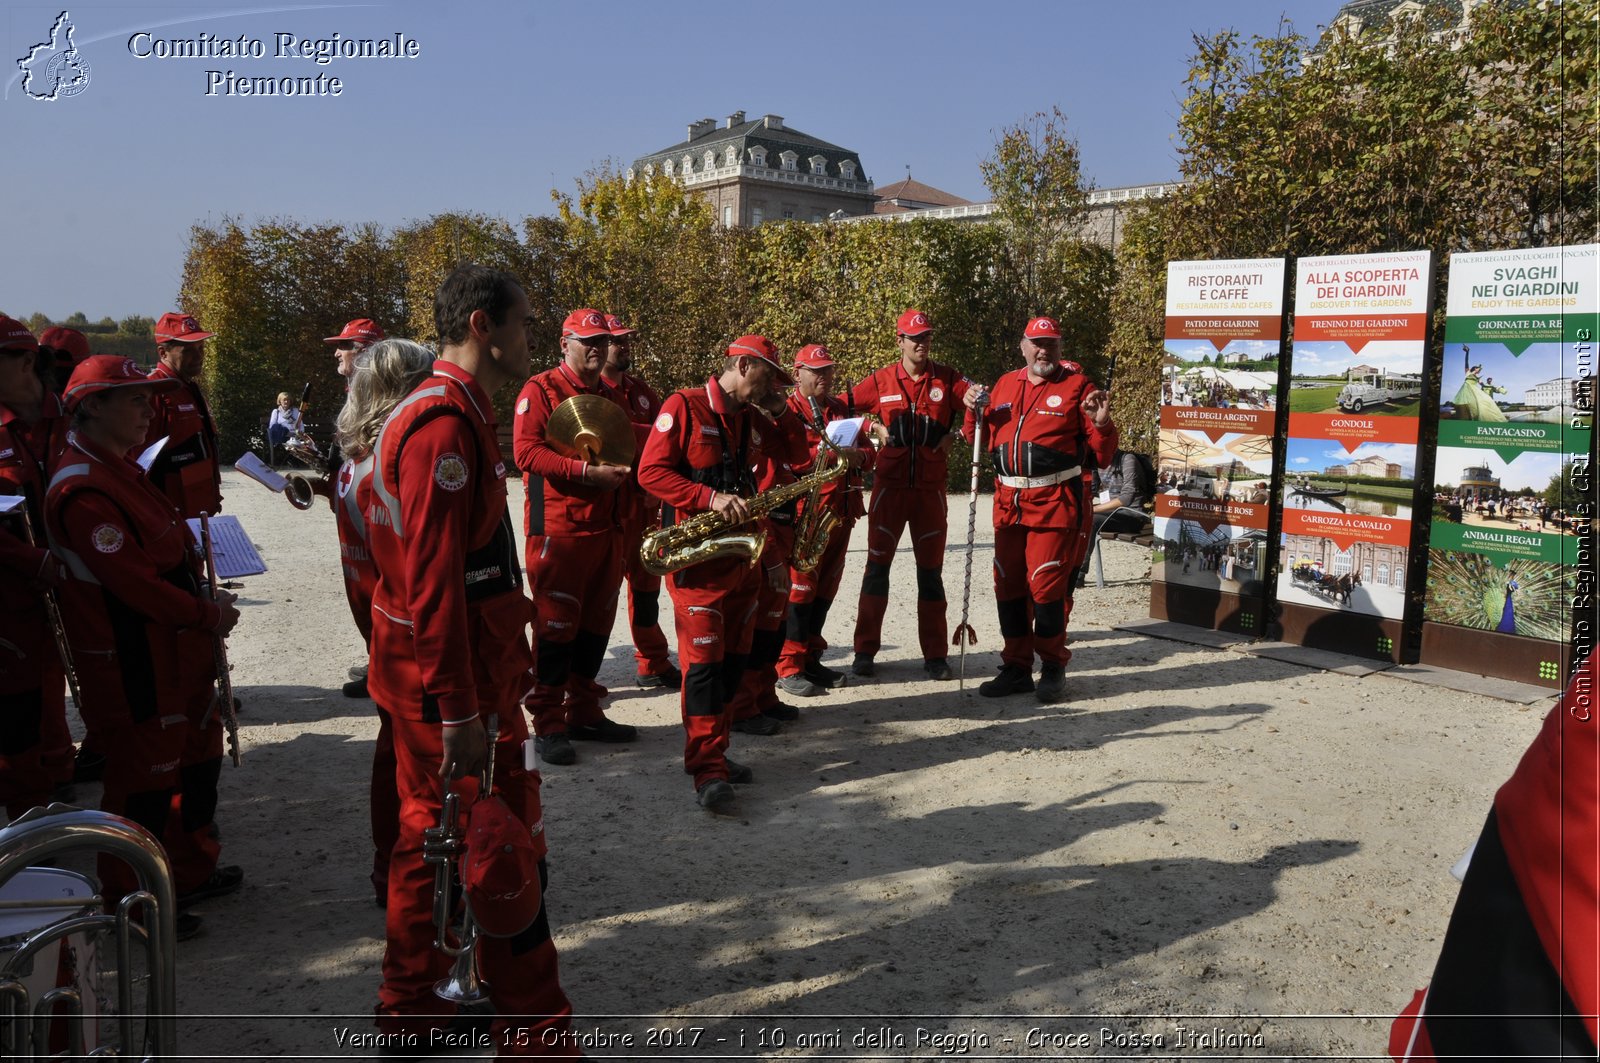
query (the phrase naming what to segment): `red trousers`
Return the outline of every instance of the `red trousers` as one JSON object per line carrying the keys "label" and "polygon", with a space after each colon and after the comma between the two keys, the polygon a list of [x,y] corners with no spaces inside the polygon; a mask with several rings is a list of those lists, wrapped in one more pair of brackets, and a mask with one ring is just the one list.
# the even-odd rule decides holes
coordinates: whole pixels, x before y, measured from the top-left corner
{"label": "red trousers", "polygon": [[637,514],[624,523],[622,542],[624,573],[628,589],[628,613],[638,675],[660,675],[671,667],[668,643],[659,623],[659,600],[662,578],[645,569],[640,559],[639,548],[648,526],[643,514]]}
{"label": "red trousers", "polygon": [[918,632],[922,656],[928,660],[944,660],[949,653],[945,594],[941,577],[947,530],[947,501],[944,491],[895,487],[874,489],[866,519],[868,527],[868,557],[861,590],[853,645],[856,654],[876,655],[881,645],[882,625],[888,602],[889,571],[902,534],[909,524],[916,567]]}
{"label": "red trousers", "polygon": [[756,608],[750,644],[744,670],[737,689],[728,703],[727,716],[730,721],[751,718],[780,703],[775,688],[778,673],[776,666],[783,643],[784,623],[789,606],[788,590],[777,590],[772,587],[762,567],[757,566]]}
{"label": "red trousers", "polygon": [[371,879],[377,897],[383,901],[387,896],[389,869],[393,850],[399,837],[400,801],[396,779],[397,766],[394,742],[393,719],[380,706],[377,711],[381,723],[374,747],[370,788],[370,822],[374,851]]}
{"label": "red trousers", "polygon": [[679,699],[685,731],[685,771],[693,776],[696,789],[712,779],[727,779],[726,753],[731,719],[726,708],[743,675],[752,640],[761,569],[749,567],[743,559],[718,559],[672,573],[667,583],[673,603],[681,669],[685,675]]}
{"label": "red trousers", "polygon": [[[386,920],[387,937],[378,1015],[378,1028],[387,1033],[420,1033],[439,1026],[456,1009],[433,993],[434,984],[447,974],[453,959],[432,946],[435,869],[422,861],[423,831],[438,825],[444,792],[439,773],[443,751],[441,726],[395,717],[393,727],[401,803],[400,833],[391,862]],[[578,1056],[572,1046],[551,1046],[545,1041],[560,1041],[570,1024],[571,1007],[560,985],[557,955],[544,909],[531,927],[511,939],[479,937],[479,960],[496,1012],[493,1033],[499,1056]],[[504,713],[495,750],[495,786],[512,810],[531,828],[542,823],[538,773],[523,770],[522,744],[529,734],[521,712]],[[462,815],[479,788],[473,779],[455,784],[463,798]]]}
{"label": "red trousers", "polygon": [[829,646],[822,633],[828,611],[837,595],[845,565],[854,520],[842,520],[835,527],[817,567],[809,574],[790,568],[789,612],[786,623],[786,632],[777,667],[777,675],[792,676],[803,672],[808,661],[816,661]]}
{"label": "red trousers", "polygon": [[615,617],[618,590],[622,576],[619,536],[606,534],[528,537],[527,560],[535,602],[536,682],[526,702],[538,735],[564,733],[570,726],[593,725],[603,718],[601,700],[607,691],[596,682]]}
{"label": "red trousers", "polygon": [[1035,653],[1046,664],[1066,665],[1071,655],[1065,644],[1066,617],[1077,567],[1082,559],[1082,529],[1076,524],[1069,528],[1032,528],[1019,525],[1006,525],[995,529],[994,575],[999,623],[1003,639],[1002,661],[1032,671]]}

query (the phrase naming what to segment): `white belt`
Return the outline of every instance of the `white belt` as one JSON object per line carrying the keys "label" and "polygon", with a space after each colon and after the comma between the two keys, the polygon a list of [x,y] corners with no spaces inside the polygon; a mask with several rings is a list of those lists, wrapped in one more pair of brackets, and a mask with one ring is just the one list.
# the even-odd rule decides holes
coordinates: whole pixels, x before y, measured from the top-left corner
{"label": "white belt", "polygon": [[1039,477],[997,476],[997,482],[1001,485],[1015,489],[1025,489],[1051,486],[1081,477],[1082,473],[1081,466],[1075,466],[1056,473]]}

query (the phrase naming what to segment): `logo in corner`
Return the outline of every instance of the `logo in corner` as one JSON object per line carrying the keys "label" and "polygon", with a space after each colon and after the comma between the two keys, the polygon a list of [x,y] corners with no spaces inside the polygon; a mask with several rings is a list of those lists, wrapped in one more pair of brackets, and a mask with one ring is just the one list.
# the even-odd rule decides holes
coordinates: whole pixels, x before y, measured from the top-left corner
{"label": "logo in corner", "polygon": [[433,476],[440,487],[452,492],[461,490],[468,483],[468,470],[464,459],[460,454],[447,453],[440,456],[436,461]]}
{"label": "logo in corner", "polygon": [[31,99],[50,102],[80,94],[89,86],[91,73],[89,65],[73,42],[75,27],[68,11],[63,10],[51,28],[49,39],[30,48],[27,54],[16,61],[23,75],[21,85],[23,92]]}

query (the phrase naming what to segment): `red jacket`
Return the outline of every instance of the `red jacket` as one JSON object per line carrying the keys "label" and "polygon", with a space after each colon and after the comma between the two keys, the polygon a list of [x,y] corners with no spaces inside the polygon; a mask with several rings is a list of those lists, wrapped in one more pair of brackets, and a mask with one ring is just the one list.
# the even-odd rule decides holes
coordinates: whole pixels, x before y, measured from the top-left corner
{"label": "red jacket", "polygon": [[[864,485],[863,469],[872,467],[876,452],[866,445],[866,435],[864,431],[854,448],[868,455],[868,460],[861,466],[823,487],[820,496],[821,503],[831,508],[844,520],[852,521],[865,514],[865,506],[861,496]],[[803,397],[796,391],[789,396],[788,407],[804,422],[809,455],[807,463],[793,468],[797,476],[809,473],[815,466],[822,436],[821,428],[814,423],[810,401]],[[851,416],[848,405],[841,399],[831,396],[822,401],[823,425]],[[803,501],[799,511],[804,509]]]}
{"label": "red jacket", "polygon": [[[1092,460],[1102,468],[1110,463],[1118,441],[1117,427],[1109,421],[1104,429],[1098,428],[1079,406],[1095,386],[1088,376],[1064,364],[1055,379],[1041,383],[1032,382],[1025,367],[1002,376],[992,389],[984,416],[983,444],[999,477],[1042,478],[1071,471],[1056,484],[1018,489],[997,481],[994,500],[995,526],[1065,527],[1075,525],[1081,513],[1079,507],[1087,463]],[[962,433],[971,441],[977,418],[969,409]]]}
{"label": "red jacket", "polygon": [[[186,518],[196,517],[203,511],[213,515],[220,512],[222,498],[216,427],[200,389],[194,382],[184,381],[180,387],[154,396],[156,414],[151,423],[145,442],[146,447],[165,436],[169,440],[149,471],[150,481],[167,496]],[[159,362],[149,375],[153,379],[163,378],[180,379],[168,366]]]}
{"label": "red jacket", "polygon": [[44,500],[48,483],[47,471],[64,445],[67,420],[57,397],[46,393],[40,419],[30,426],[9,408],[0,403],[0,494],[26,496],[25,506],[38,545],[30,545],[20,510],[0,516],[0,693],[15,693],[39,689],[45,671],[59,671],[59,661],[44,605],[44,584],[41,574],[52,556],[45,544]]}
{"label": "red jacket", "polygon": [[531,620],[507,506],[506,469],[499,449],[490,399],[473,377],[452,363],[437,361],[432,374],[397,405],[382,428],[376,446],[367,519],[368,544],[376,570],[369,684],[374,700],[398,717],[426,722],[464,723],[489,712],[512,711],[516,706],[496,703],[523,682],[532,662],[523,627]]}
{"label": "red jacket", "polygon": [[551,413],[566,399],[583,394],[597,394],[621,405],[620,397],[601,380],[594,388],[587,388],[564,362],[527,380],[515,405],[514,432],[514,460],[523,473],[525,486],[525,534],[530,535],[585,535],[613,532],[634,502],[618,490],[588,484],[585,480],[587,465],[582,459],[562,456],[546,442],[546,430]]}
{"label": "red jacket", "polygon": [[373,457],[370,453],[359,461],[345,459],[335,479],[335,514],[345,588],[352,615],[365,640],[370,638],[372,602],[377,576],[369,548],[365,515],[371,499],[370,476],[373,465]]}
{"label": "red jacket", "polygon": [[62,611],[87,710],[98,720],[130,715],[135,722],[183,704],[196,688],[207,686],[215,679],[212,633],[221,619],[218,607],[202,592],[202,563],[187,523],[132,460],[102,450],[72,431],[50,483],[45,509],[52,549],[66,564],[69,577],[61,592]]}
{"label": "red jacket", "polygon": [[650,434],[650,427],[659,413],[662,403],[660,397],[648,383],[633,374],[623,373],[617,383],[606,382],[626,409],[635,428],[636,455],[634,462],[634,474],[624,488],[624,504],[632,507],[628,515],[646,526],[654,525],[659,515],[660,501],[638,485],[639,457]]}
{"label": "red jacket", "polygon": [[700,387],[679,390],[665,400],[639,460],[640,486],[660,498],[672,514],[691,514],[708,509],[714,492],[733,493],[749,499],[757,491],[752,470],[764,455],[781,464],[802,464],[809,459],[803,424],[791,410],[782,411],[775,424],[746,405],[732,411],[728,397],[714,376]]}
{"label": "red jacket", "polygon": [[938,445],[955,427],[963,407],[964,395],[973,382],[951,367],[933,362],[918,380],[912,380],[898,361],[871,374],[851,388],[846,397],[849,414],[873,413],[889,428],[889,439],[877,455],[875,488],[894,487],[934,488],[944,491],[947,481],[947,460]]}

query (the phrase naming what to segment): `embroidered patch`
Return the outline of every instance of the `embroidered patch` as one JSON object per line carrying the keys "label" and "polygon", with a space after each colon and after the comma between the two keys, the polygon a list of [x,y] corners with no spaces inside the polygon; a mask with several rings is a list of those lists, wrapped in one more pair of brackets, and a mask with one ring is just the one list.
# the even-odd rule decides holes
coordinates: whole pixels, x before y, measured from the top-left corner
{"label": "embroidered patch", "polygon": [[945,394],[943,389],[939,385],[935,385],[930,389],[929,396],[931,401],[937,402],[942,400]]}
{"label": "embroidered patch", "polygon": [[518,400],[515,410],[516,415],[522,415],[526,413],[529,408],[530,402],[528,396],[524,396]]}
{"label": "embroidered patch", "polygon": [[105,554],[111,554],[120,550],[125,542],[125,536],[121,529],[109,523],[105,523],[94,528],[91,534],[91,540],[98,551]]}
{"label": "embroidered patch", "polygon": [[721,437],[721,430],[714,426],[704,425],[700,427],[700,434],[706,436],[717,437]]}
{"label": "embroidered patch", "polygon": [[503,461],[496,464],[494,471],[497,478],[502,479],[506,478],[507,472],[505,463]]}
{"label": "embroidered patch", "polygon": [[1046,405],[1052,408],[1056,408],[1062,405],[1063,400],[1061,395],[1053,394],[1046,398]]}
{"label": "embroidered patch", "polygon": [[648,410],[649,402],[648,396],[642,394],[637,397],[637,403],[641,410]]}
{"label": "embroidered patch", "polygon": [[897,393],[895,394],[879,396],[879,401],[883,403],[903,401],[904,397],[902,394]]}
{"label": "embroidered patch", "polygon": [[449,491],[457,491],[465,487],[468,481],[468,469],[464,459],[460,454],[448,453],[437,458],[434,469],[434,478],[440,487]]}
{"label": "embroidered patch", "polygon": [[337,488],[337,494],[340,499],[345,498],[353,483],[354,475],[354,465],[348,462],[341,469],[338,479]]}
{"label": "embroidered patch", "polygon": [[674,420],[671,414],[667,412],[662,412],[657,418],[654,423],[655,429],[660,432],[667,432],[671,430],[674,424]]}

